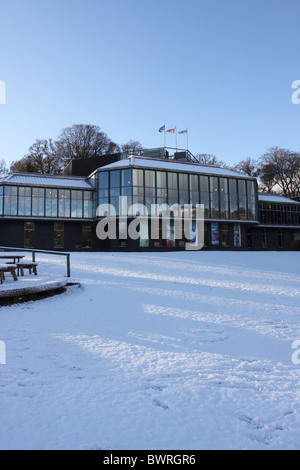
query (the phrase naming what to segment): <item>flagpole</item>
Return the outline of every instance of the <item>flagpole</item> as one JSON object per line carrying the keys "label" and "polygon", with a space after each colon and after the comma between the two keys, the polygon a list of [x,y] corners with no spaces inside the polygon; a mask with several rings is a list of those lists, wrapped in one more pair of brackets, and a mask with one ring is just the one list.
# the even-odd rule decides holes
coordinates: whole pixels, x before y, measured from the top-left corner
{"label": "flagpole", "polygon": [[176,145],[176,154],[177,152],[177,126],[175,126],[175,131]]}
{"label": "flagpole", "polygon": [[188,150],[188,129],[186,130],[187,144],[187,152]]}

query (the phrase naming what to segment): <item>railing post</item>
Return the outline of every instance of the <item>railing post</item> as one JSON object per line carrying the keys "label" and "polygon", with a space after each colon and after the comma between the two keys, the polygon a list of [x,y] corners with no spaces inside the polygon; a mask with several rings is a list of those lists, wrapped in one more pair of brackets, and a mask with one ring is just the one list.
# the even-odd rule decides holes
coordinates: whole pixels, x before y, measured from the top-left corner
{"label": "railing post", "polygon": [[35,252],[36,251],[32,250],[32,261],[35,262]]}
{"label": "railing post", "polygon": [[69,253],[65,256],[67,256],[67,277],[71,277],[70,268],[70,255]]}

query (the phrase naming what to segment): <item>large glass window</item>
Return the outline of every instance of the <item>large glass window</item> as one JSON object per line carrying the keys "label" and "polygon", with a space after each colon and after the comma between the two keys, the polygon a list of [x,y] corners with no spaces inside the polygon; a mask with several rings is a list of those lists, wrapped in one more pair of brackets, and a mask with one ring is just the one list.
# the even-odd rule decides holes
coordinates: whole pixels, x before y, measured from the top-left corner
{"label": "large glass window", "polygon": [[198,175],[189,175],[189,179],[190,197],[190,204],[194,207],[198,204],[200,203],[199,194],[199,180]]}
{"label": "large glass window", "polygon": [[24,247],[27,248],[34,248],[35,238],[35,226],[34,222],[25,222],[24,227]]}
{"label": "large glass window", "polygon": [[121,188],[120,181],[120,172],[119,170],[115,170],[110,172],[110,203],[115,209],[117,215],[119,215],[119,200]]}
{"label": "large glass window", "polygon": [[220,215],[219,208],[219,189],[218,178],[216,177],[210,177],[210,186],[211,206],[211,217],[214,218],[219,218],[219,213]]}
{"label": "large glass window", "polygon": [[[166,172],[159,171],[158,170],[156,174],[157,182],[157,205],[162,206],[163,204],[167,204],[167,181]],[[159,210],[159,214],[162,214],[163,211]]]}
{"label": "large glass window", "polygon": [[57,217],[57,189],[46,189],[46,216],[49,217]]}
{"label": "large glass window", "polygon": [[155,190],[155,185],[156,187],[155,180],[155,172],[151,170],[145,170],[145,205],[149,215],[151,212],[151,205],[156,203]]}
{"label": "large glass window", "polygon": [[246,219],[247,217],[247,205],[246,186],[246,181],[244,180],[238,180],[238,184],[239,202],[239,215],[240,219]]}
{"label": "large glass window", "polygon": [[84,212],[83,214],[84,218],[92,218],[93,216],[93,192],[91,191],[84,191],[83,197],[84,195],[84,200],[83,204]]}
{"label": "large glass window", "polygon": [[5,186],[4,193],[5,191],[4,202],[4,214],[7,215],[17,215],[17,186]]}
{"label": "large glass window", "polygon": [[23,215],[30,216],[31,214],[31,188],[29,187],[19,187],[18,206],[18,215],[21,216],[25,216]]}
{"label": "large glass window", "polygon": [[32,216],[38,216],[43,217],[45,213],[45,192],[44,188],[32,188]]}
{"label": "large glass window", "polygon": [[220,178],[220,214],[221,218],[228,219],[229,215],[228,202],[229,204],[228,191],[228,182],[227,178]]}
{"label": "large glass window", "polygon": [[72,190],[71,193],[71,217],[76,218],[82,218],[83,214],[83,192],[80,190]]}
{"label": "large glass window", "polygon": [[132,181],[133,183],[132,194],[133,194],[132,198],[133,204],[140,204],[144,205],[144,171],[140,169],[133,169]]}
{"label": "large glass window", "polygon": [[168,172],[168,202],[169,206],[173,205],[178,203],[178,177],[177,173]]}
{"label": "large glass window", "polygon": [[179,173],[179,203],[182,207],[186,204],[189,204],[189,194],[188,175],[186,174]]}
{"label": "large glass window", "polygon": [[209,203],[209,180],[208,176],[205,176],[201,175],[200,178],[200,203],[204,205],[204,216],[205,218],[209,218],[210,216]]}
{"label": "large glass window", "polygon": [[233,219],[238,219],[238,205],[237,186],[237,180],[235,179],[229,179],[229,193],[230,213],[230,218]]}
{"label": "large glass window", "polygon": [[247,189],[248,209],[248,219],[253,220],[257,219],[256,218],[256,203],[255,186],[255,182],[253,181],[247,181]]}
{"label": "large glass window", "polygon": [[97,215],[100,216],[105,216],[107,212],[107,205],[109,202],[109,172],[102,171],[104,172],[99,172],[98,181],[99,187],[99,191],[98,206],[102,206],[103,204],[103,207],[98,207],[98,210]]}
{"label": "large glass window", "polygon": [[70,190],[62,189],[60,189],[59,192],[59,217],[70,217]]}
{"label": "large glass window", "polygon": [[[124,201],[122,198],[122,202],[121,213],[123,215],[127,215],[129,207],[131,206],[132,202],[132,173],[131,169],[121,170],[121,195],[124,197]],[[126,203],[126,199],[127,201],[127,205]]]}

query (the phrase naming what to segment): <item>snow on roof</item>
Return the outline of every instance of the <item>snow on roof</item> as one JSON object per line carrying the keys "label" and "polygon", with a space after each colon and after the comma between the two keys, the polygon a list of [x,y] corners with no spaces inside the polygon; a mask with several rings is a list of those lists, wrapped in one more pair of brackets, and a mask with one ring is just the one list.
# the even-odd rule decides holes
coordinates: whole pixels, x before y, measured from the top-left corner
{"label": "snow on roof", "polygon": [[120,168],[137,167],[160,169],[191,172],[207,174],[214,175],[226,176],[230,176],[249,179],[250,177],[231,170],[226,169],[215,166],[196,164],[198,163],[182,163],[177,161],[152,159],[143,157],[136,157],[132,156],[123,160],[118,161],[100,168],[98,170],[116,169]]}
{"label": "snow on roof", "polygon": [[284,197],[279,195],[267,193],[259,193],[258,196],[259,201],[264,202],[264,201],[269,202],[285,204],[300,204],[300,202],[297,201],[289,198]]}
{"label": "snow on roof", "polygon": [[55,176],[35,174],[29,174],[15,173],[9,175],[0,182],[4,183],[19,184],[24,184],[40,186],[52,186],[67,187],[85,189],[93,189],[89,182],[84,178],[77,177]]}

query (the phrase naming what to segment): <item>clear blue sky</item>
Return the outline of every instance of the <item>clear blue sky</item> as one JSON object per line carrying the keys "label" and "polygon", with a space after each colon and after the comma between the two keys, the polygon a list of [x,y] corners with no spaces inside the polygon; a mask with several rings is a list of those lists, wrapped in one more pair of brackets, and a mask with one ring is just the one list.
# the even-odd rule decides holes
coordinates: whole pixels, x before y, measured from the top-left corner
{"label": "clear blue sky", "polygon": [[[163,135],[157,131],[164,123],[167,128],[189,129],[189,148],[194,153],[211,153],[231,165],[246,157],[257,158],[274,145],[299,151],[300,106],[292,105],[292,81],[300,79],[299,51],[300,35],[300,0],[294,0],[76,0],[11,0],[0,4],[0,32],[1,46],[0,79],[6,83],[6,105],[0,105],[0,159],[5,159],[8,165],[13,161],[23,157],[35,139],[56,138],[62,128],[78,123],[98,125],[115,143],[122,144],[131,139],[139,140],[145,147],[163,146]],[[174,147],[175,141],[173,134],[167,134],[167,144]],[[178,136],[178,146],[185,146],[185,136]]]}

